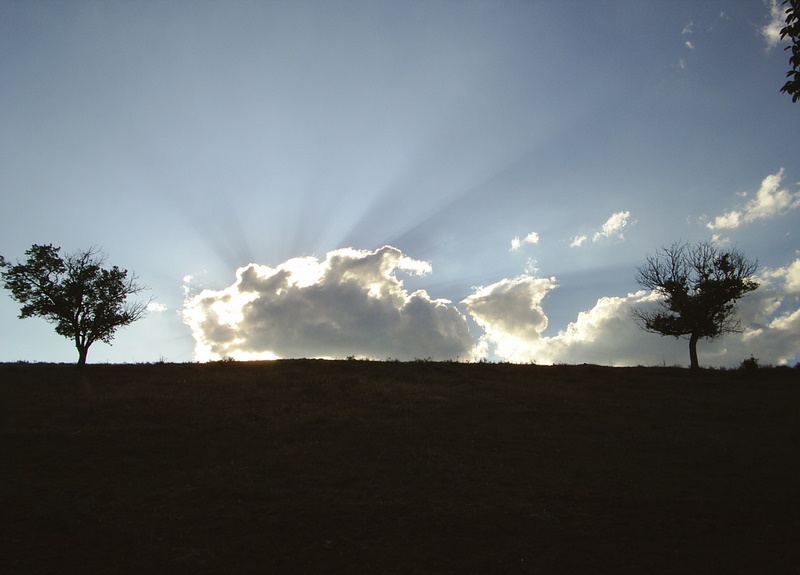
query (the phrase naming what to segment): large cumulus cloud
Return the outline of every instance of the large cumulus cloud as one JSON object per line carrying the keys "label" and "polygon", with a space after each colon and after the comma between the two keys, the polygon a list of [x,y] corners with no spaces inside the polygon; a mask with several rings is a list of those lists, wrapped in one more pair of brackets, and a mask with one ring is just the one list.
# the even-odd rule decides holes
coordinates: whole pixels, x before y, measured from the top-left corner
{"label": "large cumulus cloud", "polygon": [[[623,296],[600,297],[592,308],[578,313],[577,318],[554,336],[546,337],[541,334],[547,326],[547,317],[542,302],[544,295],[555,286],[555,280],[525,276],[512,280],[504,280],[486,288],[480,288],[463,303],[486,333],[482,338],[483,349],[501,359],[517,362],[534,361],[538,363],[595,363],[607,365],[688,365],[688,343],[684,340],[643,332],[631,317],[631,307],[647,308],[657,304],[658,295],[651,292],[641,291]],[[734,367],[753,354],[765,364],[781,364],[793,361],[800,348],[800,258],[785,267],[764,270],[759,278],[762,283],[760,288],[739,301],[740,317],[744,331],[740,334],[728,334],[714,341],[702,340],[698,347],[701,364],[707,366]]]}
{"label": "large cumulus cloud", "polygon": [[183,317],[191,329],[196,342],[195,355],[198,360],[210,360],[228,356],[242,359],[288,357],[337,357],[398,358],[471,359],[475,346],[465,318],[448,300],[431,298],[423,289],[409,294],[396,272],[422,275],[432,271],[428,263],[409,258],[396,248],[386,246],[374,251],[347,248],[329,252],[323,261],[311,257],[291,259],[274,268],[265,265],[251,264],[237,270],[236,281],[230,286],[219,291],[207,290],[186,299]]}

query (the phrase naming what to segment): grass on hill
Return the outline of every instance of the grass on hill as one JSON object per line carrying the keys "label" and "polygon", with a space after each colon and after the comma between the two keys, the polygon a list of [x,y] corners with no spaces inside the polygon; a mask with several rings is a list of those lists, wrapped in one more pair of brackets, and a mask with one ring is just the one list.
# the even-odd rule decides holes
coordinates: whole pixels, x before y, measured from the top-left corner
{"label": "grass on hill", "polygon": [[800,573],[800,388],[796,369],[704,370],[441,363],[287,360],[274,362],[140,365],[0,365],[0,509],[0,572],[11,574],[59,573]]}

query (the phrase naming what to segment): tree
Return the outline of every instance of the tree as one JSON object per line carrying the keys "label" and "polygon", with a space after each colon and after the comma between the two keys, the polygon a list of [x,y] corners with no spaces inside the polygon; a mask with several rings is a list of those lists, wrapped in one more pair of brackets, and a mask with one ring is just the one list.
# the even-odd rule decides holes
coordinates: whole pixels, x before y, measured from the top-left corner
{"label": "tree", "polygon": [[39,316],[54,324],[57,333],[74,341],[79,354],[78,365],[85,365],[89,347],[96,341],[111,342],[117,329],[128,325],[144,316],[149,302],[126,303],[127,297],[148,289],[135,283],[138,277],[114,266],[109,269],[104,268],[105,256],[94,248],[69,254],[62,258],[59,246],[34,244],[26,253],[27,261],[13,265],[0,256],[0,274],[5,288],[11,291],[11,297],[22,304],[20,318]]}
{"label": "tree", "polygon": [[700,338],[714,339],[726,333],[738,333],[742,331],[737,315],[736,301],[760,285],[752,277],[757,268],[757,262],[750,262],[736,249],[722,250],[706,242],[693,246],[677,243],[668,248],[660,248],[654,256],[648,255],[646,264],[638,268],[636,280],[638,284],[663,296],[655,310],[634,309],[632,313],[643,330],[664,336],[689,337],[690,368],[698,368],[697,343]]}
{"label": "tree", "polygon": [[800,98],[800,0],[785,0],[783,4],[789,6],[786,10],[785,26],[781,29],[780,38],[783,39],[788,36],[792,41],[790,45],[784,49],[791,50],[791,55],[789,61],[792,68],[786,75],[790,78],[780,90],[792,96],[792,101],[797,102]]}

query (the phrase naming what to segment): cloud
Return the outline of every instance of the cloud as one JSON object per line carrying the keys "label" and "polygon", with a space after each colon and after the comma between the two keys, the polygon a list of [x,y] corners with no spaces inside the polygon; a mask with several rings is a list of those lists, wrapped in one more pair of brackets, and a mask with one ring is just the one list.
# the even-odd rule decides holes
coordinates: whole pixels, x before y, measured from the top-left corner
{"label": "cloud", "polygon": [[624,237],[622,231],[627,224],[627,220],[631,214],[628,210],[624,212],[616,212],[604,223],[600,231],[594,234],[593,241],[595,242],[604,237],[617,237],[621,239]]}
{"label": "cloud", "polygon": [[760,29],[762,35],[767,43],[768,49],[772,49],[781,42],[780,34],[781,30],[785,25],[785,11],[780,1],[776,0],[770,0],[769,6],[768,23]]}
{"label": "cloud", "polygon": [[534,232],[530,232],[525,238],[521,239],[518,237],[513,238],[511,241],[511,251],[515,251],[521,248],[525,244],[537,244],[539,241],[539,237],[538,233]]}
{"label": "cloud", "polygon": [[691,41],[687,41],[689,40],[685,41],[685,47],[691,50],[694,50],[695,48]]}
{"label": "cloud", "polygon": [[731,244],[731,239],[727,237],[724,237],[719,234],[712,234],[711,239],[711,243],[717,246],[722,247],[727,246]]}
{"label": "cloud", "polygon": [[[481,343],[482,349],[501,359],[516,362],[534,361],[541,364],[566,363],[594,363],[606,365],[688,365],[688,345],[685,340],[651,334],[641,330],[631,316],[633,306],[646,308],[657,305],[660,295],[644,290],[624,296],[600,297],[593,307],[577,314],[577,318],[554,336],[542,336],[549,320],[541,303],[545,294],[556,286],[556,279],[526,278],[513,280],[504,280],[486,288],[480,288],[466,300],[475,299],[480,305],[467,305],[468,311],[485,330]],[[744,359],[752,355],[760,359],[763,365],[791,362],[800,349],[800,258],[785,267],[763,271],[759,276],[763,286],[738,302],[740,318],[745,329],[742,334],[728,334],[714,341],[702,340],[698,347],[702,366],[736,367]]]}
{"label": "cloud", "polygon": [[767,268],[759,274],[760,279],[768,284],[783,283],[782,290],[788,294],[796,295],[800,295],[800,257],[787,266],[781,268],[771,269]]}
{"label": "cloud", "polygon": [[244,359],[287,357],[364,357],[377,359],[452,358],[471,359],[475,346],[464,315],[447,300],[433,299],[422,289],[409,294],[396,274],[400,272],[422,275],[432,272],[430,264],[407,257],[397,248],[386,246],[374,251],[347,248],[331,251],[322,262],[315,257],[293,258],[275,267],[253,264],[237,269],[235,283],[221,290],[205,290],[186,299],[183,314],[196,342],[195,358],[201,362],[227,356]]}
{"label": "cloud", "polygon": [[[186,297],[183,313],[195,339],[195,359],[205,361],[230,356],[240,360],[286,357],[355,357],[412,359],[426,357],[437,359],[491,357],[514,362],[561,363],[594,363],[608,365],[688,365],[688,347],[686,341],[643,332],[630,315],[632,306],[656,306],[659,295],[645,291],[601,298],[552,336],[543,335],[550,325],[545,306],[547,295],[559,286],[555,277],[538,277],[531,273],[478,287],[459,304],[482,330],[476,341],[469,330],[466,316],[448,300],[431,298],[423,289],[409,294],[397,276],[401,273],[424,275],[433,271],[429,263],[409,258],[396,248],[388,246],[372,251],[347,248],[329,252],[324,259],[295,257],[275,267],[253,264],[237,269],[235,282],[221,290],[206,290]],[[701,365],[735,367],[752,354],[764,364],[789,363],[800,350],[800,257],[785,266],[760,271],[761,287],[738,302],[745,332],[699,343]]]}
{"label": "cloud", "polygon": [[547,328],[548,320],[541,306],[542,301],[549,291],[558,286],[554,278],[539,278],[529,275],[523,275],[512,279],[504,279],[488,286],[474,288],[474,293],[461,302],[475,321],[485,332],[481,339],[481,347],[486,350],[489,343],[494,347],[495,354],[510,361],[528,361],[526,352],[531,342],[541,338],[541,332]]}
{"label": "cloud", "polygon": [[[592,237],[592,242],[596,242],[605,238],[611,238],[624,239],[623,230],[628,223],[628,218],[631,216],[629,211],[614,212],[603,225],[600,230],[594,233]],[[573,238],[569,247],[580,247],[589,239],[587,235],[578,235]]]}
{"label": "cloud", "polygon": [[148,311],[155,312],[163,312],[168,309],[166,305],[161,303],[155,302],[149,302],[146,307]]}
{"label": "cloud", "polygon": [[574,237],[570,245],[570,247],[579,247],[588,240],[588,236],[584,235],[580,235]]}
{"label": "cloud", "polygon": [[709,229],[725,229],[736,228],[745,223],[750,223],[757,220],[766,219],[780,215],[791,209],[797,208],[800,204],[800,192],[791,193],[785,188],[781,189],[780,185],[784,170],[782,167],[777,173],[765,177],[755,197],[739,209],[729,211],[706,224]]}

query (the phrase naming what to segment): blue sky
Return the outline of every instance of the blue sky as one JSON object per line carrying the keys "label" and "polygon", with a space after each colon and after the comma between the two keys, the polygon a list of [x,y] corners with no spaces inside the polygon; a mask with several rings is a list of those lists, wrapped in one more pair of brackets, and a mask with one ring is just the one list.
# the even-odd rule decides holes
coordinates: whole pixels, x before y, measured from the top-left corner
{"label": "blue sky", "polygon": [[[795,362],[800,348],[800,163],[796,145],[800,131],[800,106],[781,92],[789,59],[775,35],[779,4],[758,0],[738,1],[180,2],[1,2],[0,6],[0,187],[0,253],[14,261],[33,243],[52,243],[70,251],[100,245],[112,263],[136,272],[158,303],[145,319],[119,332],[112,347],[98,342],[89,352],[89,362],[187,361],[224,357],[422,357],[625,365],[688,364],[686,342],[644,333],[629,319],[630,305],[650,305],[635,282],[636,266],[660,246],[713,239],[758,260],[763,287],[740,303],[745,333],[698,346],[702,365],[735,365],[752,354],[767,363]],[[0,361],[75,361],[75,348],[41,319],[18,320],[18,306],[5,292],[0,301]]]}

